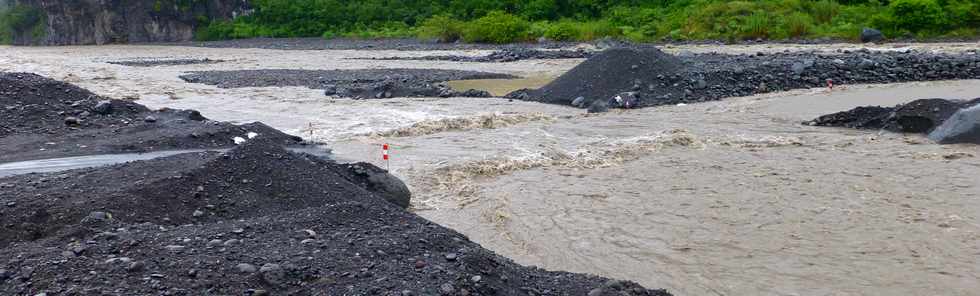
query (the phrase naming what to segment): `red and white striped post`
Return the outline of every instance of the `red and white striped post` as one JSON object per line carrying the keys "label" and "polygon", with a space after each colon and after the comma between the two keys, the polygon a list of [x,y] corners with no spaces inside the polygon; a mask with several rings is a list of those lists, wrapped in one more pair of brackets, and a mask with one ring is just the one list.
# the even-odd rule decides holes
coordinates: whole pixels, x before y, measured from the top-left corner
{"label": "red and white striped post", "polygon": [[390,171],[389,156],[389,145],[386,143],[384,143],[382,149],[383,147],[383,160],[385,161],[386,165],[386,170]]}

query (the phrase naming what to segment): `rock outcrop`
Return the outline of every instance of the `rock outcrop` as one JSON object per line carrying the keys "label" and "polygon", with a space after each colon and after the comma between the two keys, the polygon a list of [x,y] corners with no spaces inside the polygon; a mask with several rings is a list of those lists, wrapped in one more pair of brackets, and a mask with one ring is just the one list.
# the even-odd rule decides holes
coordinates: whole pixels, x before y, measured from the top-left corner
{"label": "rock outcrop", "polygon": [[75,45],[152,42],[171,42],[191,40],[198,25],[210,20],[230,19],[249,12],[248,0],[11,0],[16,5],[24,5],[38,9],[43,13],[44,34],[27,34],[18,31],[14,43],[20,45]]}

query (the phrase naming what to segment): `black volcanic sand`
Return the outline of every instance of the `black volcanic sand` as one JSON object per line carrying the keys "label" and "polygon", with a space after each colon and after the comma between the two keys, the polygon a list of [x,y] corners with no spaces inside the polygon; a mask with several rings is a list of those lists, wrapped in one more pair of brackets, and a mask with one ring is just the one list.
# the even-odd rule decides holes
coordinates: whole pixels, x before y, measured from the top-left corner
{"label": "black volcanic sand", "polygon": [[125,60],[115,61],[110,61],[106,63],[112,64],[137,67],[171,66],[178,65],[207,64],[211,64],[225,62],[224,60],[204,58],[202,59],[155,59],[146,58],[142,59]]}
{"label": "black volcanic sand", "polygon": [[197,149],[226,148],[234,146],[233,137],[246,137],[249,132],[259,133],[265,139],[284,144],[300,144],[301,138],[285,134],[260,123],[238,125],[208,120],[196,111],[167,109],[154,111],[133,102],[104,98],[70,84],[27,73],[0,73],[0,162],[112,153],[126,153],[181,149]]}
{"label": "black volcanic sand", "polygon": [[736,96],[803,88],[826,87],[828,79],[837,85],[980,78],[980,56],[973,54],[936,54],[915,52],[882,52],[862,51],[822,54],[797,52],[793,53],[739,55],[711,54],[685,54],[678,56],[666,54],[653,47],[612,48],[601,52],[540,89],[515,91],[507,96],[511,98],[565,105],[571,105],[576,98],[583,97],[585,107],[598,100],[604,101],[624,92],[632,92],[637,97],[639,107],[701,102]]}
{"label": "black volcanic sand", "polygon": [[395,57],[367,58],[371,60],[417,60],[440,61],[473,62],[498,63],[534,59],[566,59],[587,58],[593,55],[593,53],[585,50],[541,50],[525,48],[513,48],[495,51],[489,55],[481,56],[438,55],[434,56],[408,57]]}
{"label": "black volcanic sand", "polygon": [[[0,178],[0,258],[0,295],[277,295],[670,295],[662,290],[647,290],[632,282],[611,280],[589,275],[547,271],[519,265],[468,240],[465,236],[430,222],[386,200],[384,193],[392,186],[380,186],[371,176],[381,170],[369,164],[340,164],[309,155],[286,151],[276,136],[260,136],[225,152],[189,153],[104,167]],[[30,92],[22,92],[11,100],[36,104],[34,111],[40,114],[61,110],[79,89],[27,74],[10,74],[17,81],[33,82]],[[31,134],[54,138],[78,132],[38,120],[20,122],[9,134]],[[90,129],[148,112],[137,104],[113,101],[123,105],[108,118],[90,119]],[[33,93],[50,89],[54,98]],[[160,133],[147,135],[148,142]]]}
{"label": "black volcanic sand", "polygon": [[365,69],[343,70],[301,70],[271,69],[267,70],[205,71],[193,72],[179,77],[189,83],[200,83],[217,86],[222,88],[303,86],[314,89],[323,89],[327,95],[364,99],[370,98],[455,96],[478,97],[490,97],[488,92],[471,90],[462,92],[455,91],[441,82],[453,80],[516,78],[512,75],[470,71],[431,69]]}
{"label": "black volcanic sand", "polygon": [[967,101],[934,98],[916,100],[892,107],[870,106],[858,107],[850,110],[821,116],[811,121],[803,122],[807,125],[818,126],[841,127],[860,129],[881,129],[894,132],[927,134],[940,125],[961,109],[980,104],[980,98]]}
{"label": "black volcanic sand", "polygon": [[559,48],[572,46],[579,43],[564,42],[526,43],[503,44],[463,43],[445,43],[409,38],[361,39],[339,38],[335,39],[313,38],[260,38],[199,42],[170,43],[176,45],[216,48],[252,48],[286,50],[404,50],[408,51],[431,50],[491,50],[515,48]]}

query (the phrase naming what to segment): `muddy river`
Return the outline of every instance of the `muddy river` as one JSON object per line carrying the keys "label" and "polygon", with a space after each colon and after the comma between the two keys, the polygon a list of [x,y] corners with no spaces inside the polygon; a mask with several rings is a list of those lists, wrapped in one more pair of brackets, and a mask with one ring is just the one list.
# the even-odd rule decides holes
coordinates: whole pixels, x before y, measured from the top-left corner
{"label": "muddy river", "polygon": [[[496,95],[513,88],[538,85],[578,64],[582,60],[532,60],[507,63],[466,63],[433,61],[353,60],[349,58],[488,53],[479,51],[292,51],[146,46],[0,48],[0,71],[27,71],[67,80],[105,96],[138,98],[146,106],[196,109],[212,119],[242,122],[257,121],[329,145],[337,159],[370,161],[382,165],[380,143],[392,144],[390,168],[415,191],[414,212],[461,232],[486,247],[523,264],[629,279],[650,287],[665,288],[678,295],[976,295],[980,285],[980,147],[973,145],[934,145],[922,136],[804,126],[799,122],[861,105],[892,105],[919,98],[980,98],[980,80],[873,85],[838,85],[833,91],[814,89],[730,99],[714,102],[587,115],[580,109],[492,98],[402,98],[358,101],[326,98],[320,91],[303,88],[223,88],[182,82],[177,76],[187,71],[250,69],[438,68],[500,72],[526,77],[522,82],[470,81],[468,85],[488,85]],[[670,46],[667,51],[734,52],[853,49],[854,45],[757,45],[749,46]],[[212,58],[230,62],[199,65],[128,67],[105,62],[135,58]],[[931,45],[884,45],[877,49],[896,50],[913,47],[923,50],[956,51],[980,48],[978,43]]]}

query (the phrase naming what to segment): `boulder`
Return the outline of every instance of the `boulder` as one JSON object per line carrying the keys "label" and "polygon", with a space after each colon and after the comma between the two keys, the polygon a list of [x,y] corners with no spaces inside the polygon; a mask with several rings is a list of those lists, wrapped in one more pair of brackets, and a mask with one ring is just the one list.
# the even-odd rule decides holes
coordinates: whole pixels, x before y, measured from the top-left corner
{"label": "boulder", "polygon": [[948,118],[939,126],[929,133],[928,138],[941,144],[968,143],[973,143],[980,144],[980,104],[972,107],[961,109]]}
{"label": "boulder", "polygon": [[373,192],[388,201],[403,208],[409,208],[412,195],[410,190],[404,182],[389,173],[383,169],[368,163],[356,163],[348,166],[351,173],[356,180],[353,180],[355,184],[359,184],[369,191]]}
{"label": "boulder", "polygon": [[869,28],[863,28],[860,37],[861,41],[865,43],[882,41],[885,38],[881,31],[875,29]]}
{"label": "boulder", "polygon": [[101,101],[99,101],[92,109],[93,112],[98,114],[105,115],[112,113],[113,108],[112,105],[111,101],[105,100]]}
{"label": "boulder", "polygon": [[594,100],[588,108],[587,112],[590,113],[598,113],[607,112],[609,108],[608,102],[607,102],[603,100]]}

